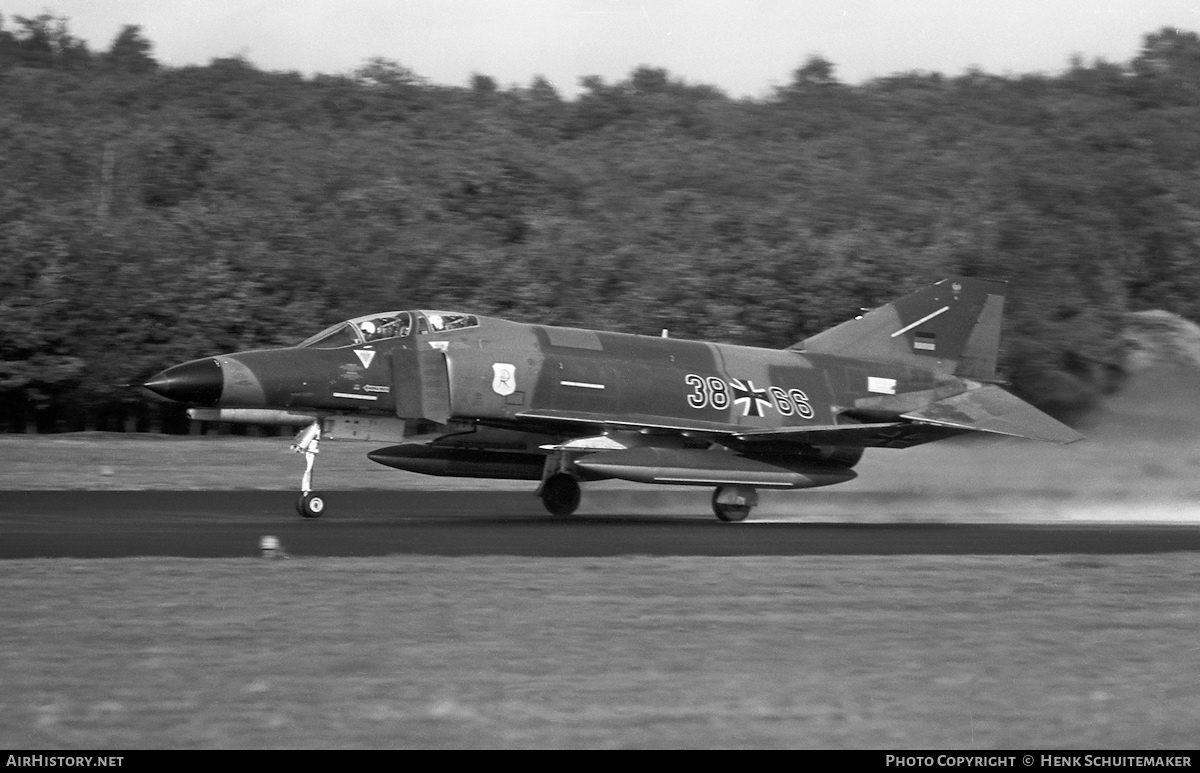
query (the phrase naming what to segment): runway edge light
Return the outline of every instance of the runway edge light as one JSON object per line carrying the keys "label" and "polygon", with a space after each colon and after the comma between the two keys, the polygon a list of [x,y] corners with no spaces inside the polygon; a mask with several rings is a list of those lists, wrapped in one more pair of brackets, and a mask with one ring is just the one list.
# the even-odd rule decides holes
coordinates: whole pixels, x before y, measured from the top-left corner
{"label": "runway edge light", "polygon": [[270,535],[265,535],[260,538],[259,544],[261,556],[265,558],[271,558],[276,559],[289,557],[277,537]]}

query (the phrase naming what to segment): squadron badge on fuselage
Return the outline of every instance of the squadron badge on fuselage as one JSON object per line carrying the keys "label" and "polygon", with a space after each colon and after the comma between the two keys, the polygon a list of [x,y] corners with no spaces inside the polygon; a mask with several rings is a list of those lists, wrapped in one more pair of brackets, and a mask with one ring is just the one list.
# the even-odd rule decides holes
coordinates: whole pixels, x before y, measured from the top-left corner
{"label": "squadron badge on fuselage", "polygon": [[502,396],[507,396],[513,394],[516,390],[515,366],[507,363],[494,363],[493,366],[494,375],[492,384],[492,388],[495,393]]}

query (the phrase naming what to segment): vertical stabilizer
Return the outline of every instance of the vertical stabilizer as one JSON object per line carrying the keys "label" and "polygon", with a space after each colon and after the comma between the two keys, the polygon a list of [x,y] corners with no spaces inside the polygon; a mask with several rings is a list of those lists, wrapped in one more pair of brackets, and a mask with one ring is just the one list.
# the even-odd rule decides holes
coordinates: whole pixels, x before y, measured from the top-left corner
{"label": "vertical stabilizer", "polygon": [[998,353],[1006,282],[973,278],[951,278],[943,280],[807,339],[791,348],[798,351],[838,355],[876,361],[904,362],[958,376],[984,380],[994,380]]}

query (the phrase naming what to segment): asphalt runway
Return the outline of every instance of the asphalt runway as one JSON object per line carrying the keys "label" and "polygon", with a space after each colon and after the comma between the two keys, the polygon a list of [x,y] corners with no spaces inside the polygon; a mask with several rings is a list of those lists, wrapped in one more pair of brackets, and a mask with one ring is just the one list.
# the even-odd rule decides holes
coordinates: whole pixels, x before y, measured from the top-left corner
{"label": "asphalt runway", "polygon": [[475,555],[578,556],[936,555],[1137,554],[1200,550],[1200,526],[1151,524],[994,524],[973,522],[967,513],[963,523],[836,523],[812,521],[722,523],[704,512],[691,516],[642,514],[554,517],[544,514],[539,501],[528,492],[433,491],[390,491],[332,492],[327,495],[331,510],[319,519],[301,519],[294,511],[296,493],[285,491],[0,491],[0,559],[47,557],[103,558],[144,556],[239,557],[259,555],[261,536],[274,535],[293,556]]}

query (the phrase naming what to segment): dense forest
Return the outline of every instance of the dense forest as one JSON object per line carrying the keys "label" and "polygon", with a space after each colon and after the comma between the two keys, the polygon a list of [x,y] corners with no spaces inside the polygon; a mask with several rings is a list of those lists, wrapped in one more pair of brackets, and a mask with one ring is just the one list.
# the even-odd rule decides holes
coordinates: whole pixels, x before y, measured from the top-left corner
{"label": "dense forest", "polygon": [[[158,402],[133,385],[171,363],[244,348],[292,344],[338,319],[393,307],[459,308],[521,320],[782,347],[925,284],[956,273],[1010,280],[1001,370],[1015,392],[1062,417],[1087,409],[1124,375],[1124,312],[1157,307],[1200,320],[1200,37],[1170,28],[1144,35],[1139,55],[1128,63],[1074,60],[1058,75],[901,73],[852,86],[838,81],[835,63],[799,52],[797,69],[767,98],[741,100],[651,66],[640,66],[619,83],[584,76],[579,96],[567,100],[543,79],[505,88],[484,73],[460,87],[436,86],[398,62],[376,57],[349,74],[319,75],[262,71],[243,58],[217,58],[205,66],[162,67],[139,26],[127,25],[102,53],[73,35],[66,17],[0,17],[0,430],[157,429],[165,414]],[[187,423],[168,413],[168,429]]]}

